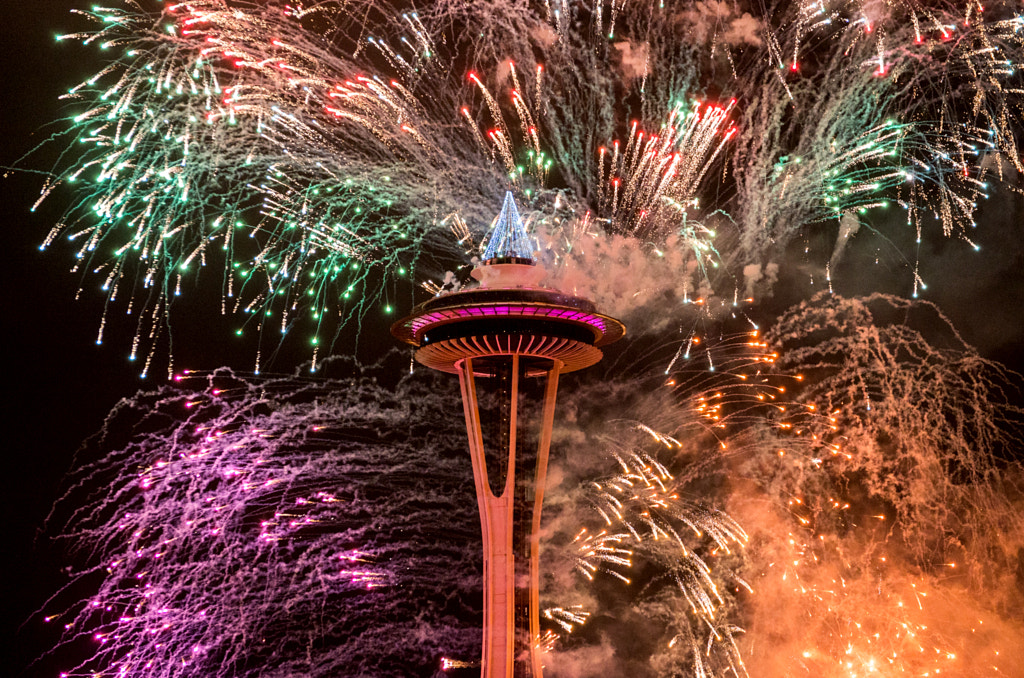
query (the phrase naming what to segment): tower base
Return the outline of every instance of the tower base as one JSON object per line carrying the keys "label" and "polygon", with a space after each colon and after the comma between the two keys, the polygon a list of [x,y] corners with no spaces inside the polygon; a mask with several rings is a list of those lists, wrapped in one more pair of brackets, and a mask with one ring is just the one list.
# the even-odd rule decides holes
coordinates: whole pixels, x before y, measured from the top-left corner
{"label": "tower base", "polygon": [[[499,496],[494,493],[489,479],[485,453],[473,357],[457,362],[483,537],[484,573],[484,628],[481,677],[486,678],[542,678],[539,613],[539,530],[559,375],[562,364],[556,360],[547,360],[547,369],[542,373],[545,383],[533,486],[529,488],[516,467],[516,443],[520,381],[525,373],[536,374],[536,361],[532,358],[528,367],[517,352],[500,356],[487,356],[490,369],[499,357],[505,361],[509,371],[510,383],[505,437],[507,449],[503,451],[507,466],[504,486]],[[520,508],[529,511],[528,521],[531,526],[526,550],[515,545],[516,497],[525,495],[528,501]],[[528,572],[528,587],[516,587],[517,569]]]}

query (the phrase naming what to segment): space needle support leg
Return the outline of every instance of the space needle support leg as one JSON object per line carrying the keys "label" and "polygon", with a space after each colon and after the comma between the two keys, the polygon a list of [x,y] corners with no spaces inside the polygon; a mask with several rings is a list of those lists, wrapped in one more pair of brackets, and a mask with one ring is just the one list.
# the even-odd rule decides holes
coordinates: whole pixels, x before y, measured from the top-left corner
{"label": "space needle support leg", "polygon": [[539,644],[540,635],[539,614],[539,564],[541,513],[545,488],[547,468],[559,375],[561,364],[557,360],[548,374],[544,398],[541,431],[538,445],[534,503],[530,539],[530,618],[531,658],[534,678],[542,678],[542,665]]}
{"label": "space needle support leg", "polygon": [[[459,375],[483,537],[483,567],[484,621],[481,672],[482,678],[511,678],[513,673],[514,607],[514,556],[512,539],[513,533],[513,493],[507,489],[514,485],[514,463],[510,458],[506,487],[501,497],[495,497],[490,489],[485,458],[480,417],[471,357],[466,359],[459,366]],[[512,421],[515,421],[516,400],[512,399]],[[513,375],[513,393],[517,392],[518,378]],[[514,438],[510,454],[514,454]]]}

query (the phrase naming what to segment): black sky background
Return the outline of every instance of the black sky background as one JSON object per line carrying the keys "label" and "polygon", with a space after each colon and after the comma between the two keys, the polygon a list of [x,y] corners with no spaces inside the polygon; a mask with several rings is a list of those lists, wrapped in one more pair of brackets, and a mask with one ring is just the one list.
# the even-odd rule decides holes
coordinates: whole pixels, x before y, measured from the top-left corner
{"label": "black sky background", "polygon": [[[111,350],[100,350],[89,336],[89,304],[71,304],[75,279],[60,272],[67,262],[37,251],[47,223],[28,212],[40,179],[27,175],[12,175],[5,170],[0,186],[5,264],[2,268],[3,349],[9,360],[5,379],[2,496],[5,521],[2,608],[0,632],[4,654],[0,661],[0,675],[55,675],[51,667],[39,666],[39,672],[21,673],[27,663],[47,649],[53,638],[44,640],[37,631],[37,620],[18,630],[31,614],[59,584],[59,562],[35,546],[36,534],[57,494],[60,482],[79,443],[102,423],[105,412],[136,388],[137,379],[124,369],[123,358]],[[88,68],[81,60],[68,60],[69,54],[53,41],[58,28],[73,26],[65,2],[0,3],[0,57],[3,61],[0,115],[0,165],[9,166],[43,138],[42,124],[57,116],[56,97]]]}
{"label": "black sky background", "polygon": [[[2,446],[3,588],[0,597],[0,675],[55,676],[55,668],[44,661],[26,670],[26,665],[53,645],[54,637],[32,614],[62,583],[59,554],[36,537],[80,442],[100,428],[105,416],[120,398],[164,382],[165,371],[157,367],[146,382],[138,378],[139,365],[127,362],[134,326],[113,322],[103,347],[94,343],[104,300],[90,279],[80,301],[73,300],[80,278],[70,272],[71,252],[58,246],[46,253],[37,250],[68,194],[55,194],[41,212],[31,213],[43,176],[5,169],[0,184],[0,217],[3,229],[2,308],[5,366]],[[1024,367],[1024,205],[1019,195],[997,194],[981,209],[977,239],[982,249],[978,254],[960,240],[930,236],[921,247],[921,275],[930,285],[921,297],[938,303],[968,340],[987,355],[1020,370]],[[0,165],[7,168],[59,127],[47,124],[60,117],[59,95],[98,69],[94,51],[54,40],[55,35],[84,26],[67,10],[87,4],[61,0],[17,1],[0,2]],[[215,317],[186,293],[175,312],[175,349],[179,366],[206,369],[226,364],[251,370],[254,348],[234,342],[230,324]],[[908,242],[891,243],[862,229],[843,264],[833,274],[836,291],[847,294],[883,291],[909,295],[911,266],[899,251],[910,251]],[[821,286],[821,273],[798,261],[784,269],[785,284],[770,307],[807,296],[812,275]],[[54,157],[52,148],[20,163],[21,169],[48,169]],[[307,356],[282,356],[275,367],[285,372]],[[807,244],[818,250],[831,246],[827,236],[813,236]]]}

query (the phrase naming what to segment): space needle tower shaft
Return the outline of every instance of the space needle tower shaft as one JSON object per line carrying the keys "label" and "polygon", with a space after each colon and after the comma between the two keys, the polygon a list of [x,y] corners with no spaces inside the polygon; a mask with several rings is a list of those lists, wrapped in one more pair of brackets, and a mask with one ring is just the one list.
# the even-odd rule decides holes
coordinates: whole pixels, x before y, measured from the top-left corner
{"label": "space needle tower shaft", "polygon": [[[533,240],[528,236],[510,191],[494,226],[483,260],[471,273],[480,285],[429,299],[392,327],[394,336],[418,348],[414,358],[423,365],[459,376],[483,538],[484,583],[482,678],[543,678],[539,607],[539,539],[541,515],[559,376],[598,363],[603,355],[599,347],[621,338],[626,330],[618,320],[597,313],[592,302],[539,285],[546,273],[535,261]],[[540,410],[535,452],[521,449],[526,392],[539,392]],[[481,393],[481,383],[492,387]]]}

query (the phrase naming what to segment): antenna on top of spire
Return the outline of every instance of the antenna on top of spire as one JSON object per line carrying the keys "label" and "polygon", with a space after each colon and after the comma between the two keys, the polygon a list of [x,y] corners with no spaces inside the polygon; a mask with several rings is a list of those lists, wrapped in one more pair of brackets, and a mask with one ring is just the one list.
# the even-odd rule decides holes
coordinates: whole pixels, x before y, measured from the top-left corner
{"label": "antenna on top of spire", "polygon": [[494,260],[519,260],[519,263],[533,262],[534,242],[528,235],[517,208],[511,191],[507,191],[502,208],[483,257],[484,263],[500,263]]}

